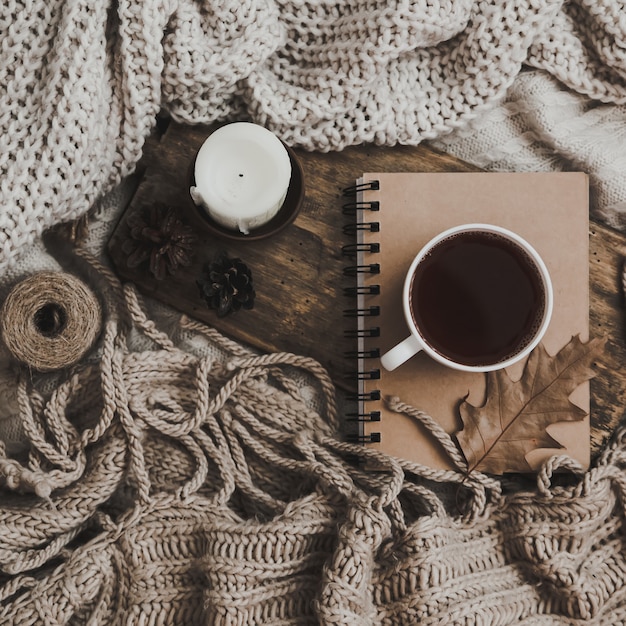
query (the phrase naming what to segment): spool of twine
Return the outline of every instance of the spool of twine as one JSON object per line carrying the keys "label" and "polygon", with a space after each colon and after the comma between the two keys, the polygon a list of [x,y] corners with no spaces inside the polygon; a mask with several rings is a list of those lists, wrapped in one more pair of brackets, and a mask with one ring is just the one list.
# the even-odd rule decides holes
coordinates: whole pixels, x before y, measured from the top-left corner
{"label": "spool of twine", "polygon": [[93,345],[101,330],[101,307],[94,293],[81,281],[73,275],[60,272],[45,271],[32,275],[13,287],[0,310],[0,324],[3,341],[10,352],[17,360],[39,371],[45,372],[64,368],[77,363]]}

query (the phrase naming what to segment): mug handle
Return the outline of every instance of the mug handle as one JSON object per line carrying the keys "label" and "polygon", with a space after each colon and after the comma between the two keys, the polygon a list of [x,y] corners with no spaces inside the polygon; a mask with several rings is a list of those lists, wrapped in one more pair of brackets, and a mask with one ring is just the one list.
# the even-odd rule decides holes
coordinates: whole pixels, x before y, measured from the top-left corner
{"label": "mug handle", "polygon": [[391,371],[395,369],[423,349],[421,344],[414,334],[410,336],[386,352],[381,358],[381,364],[386,370]]}

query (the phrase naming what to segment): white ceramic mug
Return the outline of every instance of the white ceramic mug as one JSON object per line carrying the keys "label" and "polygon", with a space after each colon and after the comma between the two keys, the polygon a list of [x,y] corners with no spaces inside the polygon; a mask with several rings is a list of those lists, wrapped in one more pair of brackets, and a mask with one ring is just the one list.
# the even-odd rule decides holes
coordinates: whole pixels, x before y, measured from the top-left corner
{"label": "white ceramic mug", "polygon": [[[449,367],[464,371],[486,372],[507,367],[525,358],[540,342],[549,324],[553,306],[553,290],[547,267],[535,249],[526,241],[518,235],[501,227],[489,224],[465,224],[448,229],[436,236],[425,245],[414,258],[407,272],[403,287],[402,302],[405,317],[410,333],[408,337],[384,354],[381,358],[381,364],[387,370],[392,370],[398,367],[420,351],[424,351],[432,358]],[[430,333],[419,327],[413,309],[418,309],[419,303],[413,307],[412,301],[416,271],[425,273],[424,264],[433,262],[433,251],[442,250],[442,246],[454,246],[452,242],[460,240],[459,235],[467,240],[466,232],[470,238],[476,234],[486,242],[489,236],[496,242],[501,237],[501,243],[497,245],[519,259],[520,272],[525,275],[532,273],[540,290],[537,300],[541,300],[532,310],[536,316],[530,329],[526,330],[519,344],[513,348],[512,352],[498,358],[493,362],[470,363],[435,348],[426,337]],[[477,275],[491,276],[491,268]],[[515,263],[506,259],[501,266]],[[528,285],[523,284],[521,289],[531,289]],[[448,283],[440,281],[435,287]],[[457,282],[460,288],[465,288],[461,283]],[[498,266],[491,264],[489,268]],[[468,263],[467,268],[473,267]]]}

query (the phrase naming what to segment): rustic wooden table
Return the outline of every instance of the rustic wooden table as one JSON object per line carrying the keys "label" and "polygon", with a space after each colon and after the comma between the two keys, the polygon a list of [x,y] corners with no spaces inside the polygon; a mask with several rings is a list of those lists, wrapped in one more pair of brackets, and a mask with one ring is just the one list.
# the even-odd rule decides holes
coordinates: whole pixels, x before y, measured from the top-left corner
{"label": "rustic wooden table", "polygon": [[[348,262],[342,255],[342,246],[353,241],[341,228],[349,219],[342,214],[343,192],[364,171],[477,171],[474,167],[424,145],[387,147],[359,146],[327,154],[295,150],[303,168],[306,191],[305,200],[297,219],[283,231],[265,240],[241,242],[223,240],[200,231],[192,265],[161,281],[157,281],[143,268],[128,268],[122,246],[128,235],[127,216],[155,203],[172,206],[193,223],[195,210],[188,195],[190,170],[195,154],[210,131],[208,127],[179,125],[171,122],[164,132],[155,134],[147,143],[140,166],[141,182],[109,242],[109,252],[118,273],[123,279],[133,281],[143,292],[217,328],[227,335],[263,351],[287,351],[315,358],[326,367],[339,387],[349,389],[352,383],[346,373],[350,366],[345,359],[346,350],[355,348],[343,336],[350,323],[342,313],[354,305],[342,292],[350,279],[343,276],[343,268]],[[626,347],[624,339],[624,303],[621,285],[622,263],[626,253],[626,237],[592,220],[590,227],[590,321],[592,336],[608,336],[606,351],[597,364],[597,377],[592,381],[591,434],[592,455],[597,453],[622,417],[626,387]],[[257,295],[255,309],[221,318],[206,306],[200,297],[196,282],[205,264],[213,259],[220,250],[239,257],[252,268]]]}

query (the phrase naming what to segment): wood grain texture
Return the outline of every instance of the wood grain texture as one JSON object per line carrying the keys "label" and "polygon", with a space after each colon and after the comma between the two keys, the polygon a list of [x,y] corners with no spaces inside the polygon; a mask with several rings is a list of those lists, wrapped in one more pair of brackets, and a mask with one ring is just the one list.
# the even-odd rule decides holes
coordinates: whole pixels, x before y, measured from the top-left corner
{"label": "wood grain texture", "polygon": [[604,356],[596,362],[597,377],[591,380],[591,443],[592,455],[598,452],[621,420],[626,406],[626,349],[624,319],[624,297],[621,280],[623,263],[626,256],[626,239],[621,233],[591,221],[590,226],[590,335],[599,337],[605,336],[607,340]]}
{"label": "wood grain texture", "polygon": [[[199,239],[193,265],[162,281],[155,280],[146,269],[127,267],[122,245],[128,234],[126,219],[129,215],[155,203],[175,206],[189,223],[197,224],[188,191],[192,161],[212,128],[171,123],[162,135],[155,135],[147,143],[141,165],[142,179],[134,196],[110,239],[108,249],[117,272],[124,279],[134,282],[142,292],[215,327],[226,335],[263,351],[287,351],[314,358],[324,365],[340,388],[351,389],[352,381],[346,374],[352,366],[345,359],[345,351],[355,346],[344,338],[344,331],[352,322],[344,317],[344,311],[356,305],[342,293],[351,280],[343,275],[343,268],[350,262],[341,254],[342,246],[352,242],[352,237],[343,233],[342,226],[349,220],[341,212],[346,200],[341,193],[364,171],[478,171],[475,167],[423,145],[417,147],[397,146],[393,147],[359,146],[324,154],[295,150],[304,171],[306,192],[304,204],[296,220],[283,231],[265,240],[237,242],[222,240],[197,229]],[[608,341],[605,354],[597,363],[598,376],[592,381],[592,454],[597,453],[622,417],[626,389],[623,302],[621,286],[622,259],[626,254],[626,237],[594,222],[590,223],[590,319],[592,336],[607,335]],[[201,301],[196,283],[205,265],[221,251],[239,257],[252,269],[257,297],[255,309],[220,318]]]}
{"label": "wood grain texture", "polygon": [[[214,326],[229,336],[265,351],[288,351],[315,358],[327,368],[340,387],[349,388],[353,381],[345,375],[348,366],[343,356],[350,347],[342,334],[349,322],[343,318],[343,311],[355,305],[343,295],[343,289],[348,283],[342,272],[349,261],[342,256],[342,246],[352,239],[343,234],[342,227],[349,219],[342,214],[342,206],[347,201],[342,192],[363,170],[393,167],[397,170],[444,171],[474,169],[447,156],[426,148],[390,148],[358,147],[327,154],[296,151],[304,171],[306,193],[304,203],[296,220],[283,231],[265,240],[237,242],[219,239],[198,229],[199,240],[193,265],[162,281],[157,281],[143,268],[128,268],[121,246],[128,235],[126,217],[154,203],[173,205],[190,224],[197,224],[194,207],[189,196],[189,179],[192,161],[211,129],[199,126],[184,126],[171,123],[162,137],[153,137],[147,144],[141,166],[144,173],[138,189],[109,242],[109,251],[117,271],[123,278],[133,281],[145,293]],[[241,311],[221,319],[200,300],[196,281],[201,275],[203,266],[222,250],[239,257],[252,269],[257,297],[253,311]]]}

